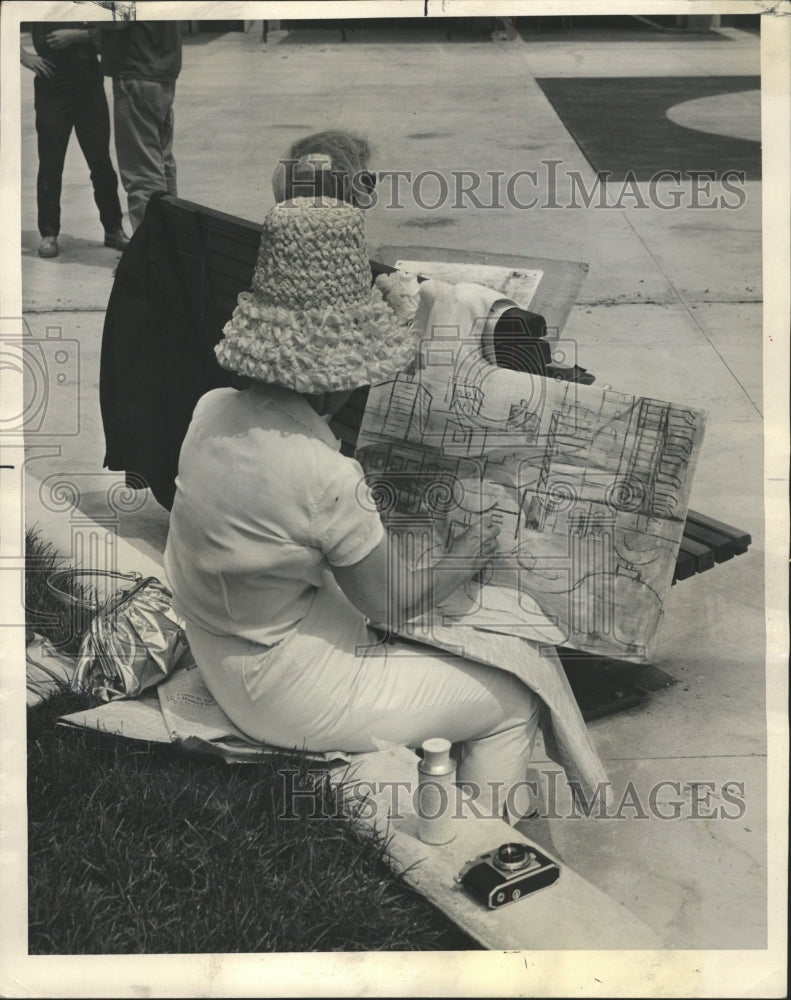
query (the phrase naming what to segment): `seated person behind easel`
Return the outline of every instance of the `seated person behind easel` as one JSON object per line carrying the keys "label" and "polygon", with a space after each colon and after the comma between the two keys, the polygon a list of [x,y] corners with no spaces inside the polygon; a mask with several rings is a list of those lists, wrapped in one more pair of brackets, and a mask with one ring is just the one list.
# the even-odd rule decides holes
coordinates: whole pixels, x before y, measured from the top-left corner
{"label": "seated person behind easel", "polygon": [[[409,366],[416,353],[416,335],[371,287],[362,212],[341,200],[309,198],[277,204],[266,218],[251,292],[242,293],[216,352],[220,365],[254,380],[251,389],[216,389],[200,399],[183,445],[165,559],[166,571],[198,668],[213,696],[235,724],[250,737],[286,748],[367,752],[394,745],[418,746],[427,738],[441,736],[460,746],[458,780],[475,788],[479,806],[501,813],[505,791],[524,781],[544,703],[528,685],[506,671],[428,647],[394,641],[383,643],[367,620],[393,628],[412,615],[427,610],[481,570],[497,549],[498,519],[492,512],[481,515],[436,558],[433,568],[408,569],[380,519],[358,463],[340,453],[326,422],[353,389],[380,381]],[[606,778],[569,690],[563,705],[564,764],[583,776],[589,791]],[[568,690],[555,654],[524,640],[524,656],[545,676],[548,667],[557,671],[557,690]]]}

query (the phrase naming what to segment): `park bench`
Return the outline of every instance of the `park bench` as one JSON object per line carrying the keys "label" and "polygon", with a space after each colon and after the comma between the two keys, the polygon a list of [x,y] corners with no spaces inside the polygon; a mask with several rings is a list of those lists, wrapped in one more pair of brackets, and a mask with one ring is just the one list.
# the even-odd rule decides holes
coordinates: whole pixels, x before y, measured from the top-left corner
{"label": "park bench", "polygon": [[[166,489],[153,490],[159,501],[169,508],[178,451],[193,406],[202,393],[223,385],[243,386],[245,381],[217,366],[213,351],[235,306],[238,293],[250,288],[261,235],[262,225],[164,194],[151,199],[143,228],[155,225],[158,238],[155,254],[149,254],[149,267],[167,272],[182,294],[167,296],[172,319],[190,331],[192,360],[187,378],[186,398],[175,431],[171,428],[170,467]],[[638,704],[647,691],[665,686],[673,680],[658,670],[560,648],[558,651],[587,720]],[[552,265],[530,304],[537,312],[522,312],[522,344],[539,344],[548,330],[541,313],[554,307],[553,322],[561,327],[574,302],[571,296],[580,283],[568,270],[585,266],[529,258],[445,250],[446,260],[475,260],[521,268]],[[713,569],[716,565],[746,552],[752,540],[749,533],[690,509],[687,516],[674,574],[673,584]],[[101,395],[108,449],[106,463],[110,468],[126,471],[129,486],[146,486],[149,478],[141,460],[124,461],[123,449],[112,449],[112,427],[123,405],[116,398],[114,381],[122,378],[106,324],[102,356]],[[348,454],[353,450],[367,390],[356,392],[334,427]],[[395,269],[382,258],[398,256],[407,259],[420,248],[383,248],[371,263],[372,277]],[[526,352],[526,369],[546,376],[547,353],[537,350]],[[119,266],[116,282],[123,281],[125,261],[140,237],[137,233]],[[113,318],[113,295],[108,306],[108,322]],[[167,337],[167,330],[156,331],[156,338]]]}

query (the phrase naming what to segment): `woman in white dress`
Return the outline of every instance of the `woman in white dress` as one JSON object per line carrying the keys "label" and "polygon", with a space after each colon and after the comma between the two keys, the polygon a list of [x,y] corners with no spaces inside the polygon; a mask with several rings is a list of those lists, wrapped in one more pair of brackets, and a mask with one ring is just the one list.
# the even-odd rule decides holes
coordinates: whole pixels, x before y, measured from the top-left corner
{"label": "woman in white dress", "polygon": [[[444,737],[458,746],[458,779],[476,788],[481,804],[525,779],[544,702],[529,686],[505,670],[410,642],[384,641],[371,622],[396,630],[407,618],[436,604],[480,571],[496,551],[499,524],[491,512],[480,517],[429,567],[409,569],[378,514],[358,462],[342,455],[326,421],[354,388],[384,380],[414,362],[417,337],[371,285],[362,212],[348,203],[328,198],[296,198],[276,205],[266,218],[251,292],[242,293],[216,352],[221,365],[254,380],[248,390],[218,389],[200,399],[182,448],[165,560],[176,609],[184,619],[190,645],[204,682],[227,715],[247,736],[279,747],[364,752],[394,745],[418,747],[425,738]],[[597,759],[585,770],[588,786],[604,776]]]}

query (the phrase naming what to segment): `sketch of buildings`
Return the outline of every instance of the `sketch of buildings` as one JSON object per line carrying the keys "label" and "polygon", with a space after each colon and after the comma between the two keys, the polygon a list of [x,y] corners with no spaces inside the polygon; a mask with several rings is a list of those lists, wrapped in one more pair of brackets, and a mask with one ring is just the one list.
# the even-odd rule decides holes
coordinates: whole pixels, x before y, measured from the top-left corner
{"label": "sketch of buildings", "polygon": [[527,525],[534,530],[545,530],[547,520],[556,510],[558,502],[554,495],[560,483],[569,478],[568,469],[570,461],[576,464],[573,479],[575,495],[579,503],[600,503],[619,511],[644,514],[654,518],[674,518],[679,494],[695,444],[698,424],[692,411],[652,399],[637,399],[607,390],[601,393],[601,405],[598,413],[575,404],[566,405],[552,413],[540,474],[527,514]]}
{"label": "sketch of buildings", "polygon": [[445,427],[440,446],[442,451],[451,455],[462,455],[466,457],[485,454],[486,450],[488,433],[486,428],[475,427],[461,421],[448,419],[445,423]]}
{"label": "sketch of buildings", "polygon": [[383,432],[390,437],[407,441],[420,442],[425,428],[427,424],[431,406],[431,394],[411,375],[399,373],[394,380],[382,384],[381,388],[385,394],[386,402],[385,407],[386,417]]}
{"label": "sketch of buildings", "polygon": [[462,415],[472,417],[476,416],[481,412],[484,397],[482,389],[478,385],[453,378],[451,385],[451,398],[450,405],[453,410]]}
{"label": "sketch of buildings", "polygon": [[540,419],[538,415],[530,410],[527,400],[521,398],[518,403],[510,405],[509,413],[506,422],[505,429],[509,431],[519,431],[523,436],[526,444],[533,444],[537,441],[540,425]]}
{"label": "sketch of buildings", "polygon": [[[453,484],[479,484],[477,503],[497,504],[504,517],[501,552],[493,562],[489,581],[481,587],[474,607],[459,601],[459,622],[524,635],[527,617],[520,606],[539,607],[570,647],[640,661],[648,656],[661,618],[664,597],[671,584],[704,423],[703,414],[677,404],[495,368],[468,352],[457,351],[453,365],[441,353],[435,366],[428,360],[415,376],[404,376],[372,388],[359,437],[357,456],[370,480],[387,484],[397,512],[424,515],[429,485],[453,492]],[[461,502],[438,507],[439,515],[469,521],[463,489],[454,494]],[[514,597],[507,613],[492,588],[503,588]]]}
{"label": "sketch of buildings", "polygon": [[[462,458],[453,458],[434,449],[411,445],[405,446],[395,442],[382,442],[358,449],[357,457],[367,474],[367,478],[376,495],[378,486],[383,502],[380,509],[384,513],[395,512],[399,514],[420,513],[435,505],[437,496],[451,497],[458,492],[457,484],[466,481],[484,479],[486,460],[466,461]],[[449,498],[441,505],[446,508],[452,504]]]}

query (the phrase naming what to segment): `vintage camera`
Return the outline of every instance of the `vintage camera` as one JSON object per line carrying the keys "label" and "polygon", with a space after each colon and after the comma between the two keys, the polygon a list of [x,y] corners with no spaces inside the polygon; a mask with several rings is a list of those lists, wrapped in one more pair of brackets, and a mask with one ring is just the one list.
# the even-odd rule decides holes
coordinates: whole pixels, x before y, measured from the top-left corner
{"label": "vintage camera", "polygon": [[467,862],[457,877],[457,881],[479,900],[491,908],[498,908],[554,884],[560,876],[560,866],[532,844],[510,842]]}

